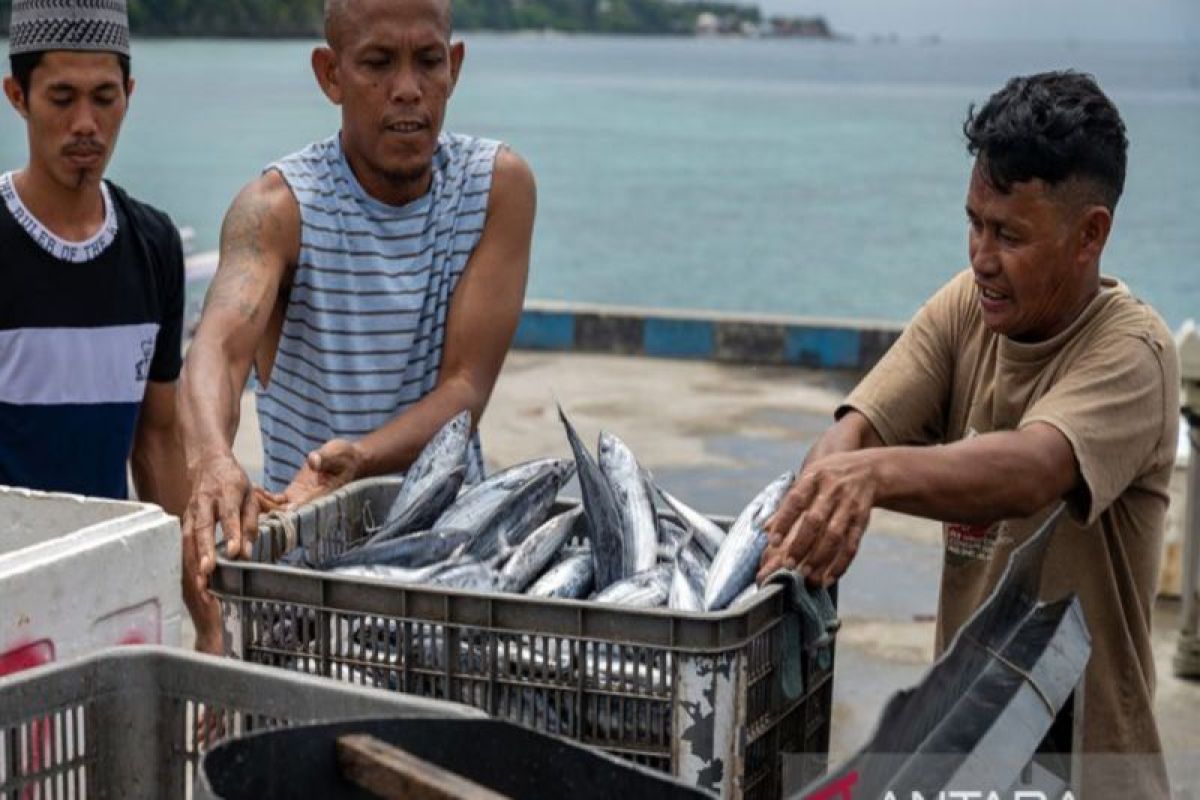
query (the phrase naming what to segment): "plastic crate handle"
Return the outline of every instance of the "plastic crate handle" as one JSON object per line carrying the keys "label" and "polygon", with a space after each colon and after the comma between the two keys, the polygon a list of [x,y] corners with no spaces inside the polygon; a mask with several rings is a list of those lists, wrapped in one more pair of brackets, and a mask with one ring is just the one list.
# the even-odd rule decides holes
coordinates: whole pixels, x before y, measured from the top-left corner
{"label": "plastic crate handle", "polygon": [[821,669],[828,669],[831,663],[834,638],[841,624],[828,591],[823,587],[810,588],[799,573],[789,570],[780,570],[770,576],[766,583],[780,583],[789,607],[782,622],[781,661],[779,675],[781,689],[787,701],[791,702],[803,696],[805,689],[805,678],[802,668],[802,653],[806,651]]}

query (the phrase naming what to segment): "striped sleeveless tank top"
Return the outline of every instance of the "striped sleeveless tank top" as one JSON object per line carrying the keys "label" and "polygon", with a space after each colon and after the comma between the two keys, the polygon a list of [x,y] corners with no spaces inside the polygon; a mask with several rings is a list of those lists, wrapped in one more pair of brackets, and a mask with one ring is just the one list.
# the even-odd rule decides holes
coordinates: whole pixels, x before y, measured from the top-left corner
{"label": "striped sleeveless tank top", "polygon": [[[498,142],[443,133],[434,157],[431,189],[422,197],[398,208],[369,197],[352,174],[336,135],[269,165],[286,180],[298,203],[301,221],[301,246],[277,352],[267,386],[256,385],[257,409],[264,451],[264,484],[269,490],[282,491],[299,470],[307,454],[332,438],[358,439],[390,421],[435,388],[440,369],[446,321],[453,291],[483,231]],[[471,443],[470,471],[476,479],[484,473],[478,435]]]}

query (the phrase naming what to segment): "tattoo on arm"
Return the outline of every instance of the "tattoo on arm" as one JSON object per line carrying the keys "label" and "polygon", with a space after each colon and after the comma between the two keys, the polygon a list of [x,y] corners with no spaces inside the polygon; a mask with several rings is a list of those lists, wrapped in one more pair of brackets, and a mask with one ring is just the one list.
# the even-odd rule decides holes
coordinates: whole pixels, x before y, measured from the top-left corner
{"label": "tattoo on arm", "polygon": [[239,198],[226,216],[221,233],[220,267],[208,291],[204,305],[205,312],[211,307],[231,308],[249,321],[254,321],[262,309],[256,299],[255,286],[262,278],[256,273],[266,255],[262,241],[268,225],[274,224],[268,200],[256,192]]}

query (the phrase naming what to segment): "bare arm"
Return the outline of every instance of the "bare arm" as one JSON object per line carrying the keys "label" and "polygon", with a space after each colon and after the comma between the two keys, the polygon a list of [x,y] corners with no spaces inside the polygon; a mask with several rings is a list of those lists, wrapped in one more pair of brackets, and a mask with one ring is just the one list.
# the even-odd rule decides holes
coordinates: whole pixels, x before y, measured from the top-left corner
{"label": "bare arm", "polygon": [[256,350],[265,330],[287,269],[295,262],[299,246],[299,208],[280,175],[270,171],[247,186],[233,202],[222,225],[219,268],[207,295],[201,322],[187,355],[181,379],[179,409],[191,494],[183,522],[185,568],[202,588],[215,565],[214,526],[220,521],[231,555],[248,555],[257,526],[258,506],[247,476],[233,456],[232,444],[237,427],[240,399]]}
{"label": "bare arm", "polygon": [[476,426],[484,411],[520,318],[529,265],[533,224],[536,210],[536,188],[531,170],[519,156],[505,148],[497,155],[484,230],[453,295],[447,319],[446,337],[438,383],[435,389],[399,416],[357,441],[333,440],[309,455],[306,464],[286,493],[287,503],[305,502],[356,478],[389,473],[407,468],[442,425],[461,410],[469,409]]}
{"label": "bare arm", "polygon": [[[827,583],[841,575],[856,554],[872,508],[879,507],[945,521],[988,523],[1011,517],[1027,517],[1076,489],[1082,481],[1070,442],[1055,426],[1036,422],[1017,431],[991,433],[942,446],[916,447],[881,447],[827,455],[808,464],[786,498],[786,507],[773,521],[769,533],[772,543],[762,563],[761,577],[776,569],[800,567],[805,576]],[[793,520],[786,528],[780,520]]]}
{"label": "bare arm", "polygon": [[[178,423],[176,383],[148,382],[135,433],[131,462],[131,470],[139,499],[157,503],[168,513],[183,518],[189,499],[189,488]],[[183,597],[194,624],[200,649],[220,654],[221,650],[219,609],[214,601],[207,596],[185,569],[182,579]]]}
{"label": "bare arm", "polygon": [[169,514],[182,517],[188,498],[188,486],[184,460],[180,445],[176,411],[176,383],[149,381],[147,384],[136,427],[130,464],[135,488],[139,499],[158,504]]}
{"label": "bare arm", "polygon": [[851,408],[828,429],[822,435],[806,454],[804,466],[833,454],[883,446],[884,443],[866,416]]}

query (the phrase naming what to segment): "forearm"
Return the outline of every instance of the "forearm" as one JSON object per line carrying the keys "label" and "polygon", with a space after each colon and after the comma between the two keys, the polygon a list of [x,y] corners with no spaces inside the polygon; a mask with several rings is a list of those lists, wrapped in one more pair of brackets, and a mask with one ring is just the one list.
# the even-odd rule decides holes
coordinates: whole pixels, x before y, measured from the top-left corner
{"label": "forearm", "polygon": [[[914,515],[950,522],[985,524],[1005,519],[1030,516],[1068,493],[1077,484],[1077,475],[1069,448],[1063,439],[1063,447],[1031,448],[1019,433],[1003,432],[983,435],[945,446],[880,448],[864,454],[876,476],[876,506]],[[1055,430],[1045,435],[1062,437]],[[1064,462],[1063,449],[1069,454]]]}
{"label": "forearm", "polygon": [[366,477],[397,472],[407,469],[418,456],[427,443],[449,419],[465,408],[471,411],[473,425],[477,426],[485,407],[490,393],[482,390],[467,378],[454,376],[440,382],[435,389],[395,419],[358,441],[363,463],[357,477]]}
{"label": "forearm", "polygon": [[831,454],[851,452],[863,449],[882,446],[882,441],[867,418],[858,411],[850,410],[820,436],[806,454],[803,467]]}
{"label": "forearm", "polygon": [[241,395],[249,373],[249,358],[231,358],[218,344],[205,341],[198,337],[191,347],[181,376],[179,410],[184,451],[189,465],[202,458],[213,455],[231,455],[235,435],[239,424]]}
{"label": "forearm", "polygon": [[172,427],[139,431],[130,461],[134,485],[139,499],[159,505],[169,514],[182,517],[188,500],[189,489],[182,451],[176,430]]}

